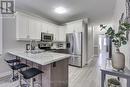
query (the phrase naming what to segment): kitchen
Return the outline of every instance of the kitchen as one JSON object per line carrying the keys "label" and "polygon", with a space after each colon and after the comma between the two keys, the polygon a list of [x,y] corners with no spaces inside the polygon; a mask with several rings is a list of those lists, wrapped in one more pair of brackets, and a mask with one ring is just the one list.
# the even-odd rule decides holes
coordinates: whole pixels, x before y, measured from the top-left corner
{"label": "kitchen", "polygon": [[[14,18],[6,19],[5,17],[5,20],[3,22],[8,24],[8,28],[6,28],[2,31],[6,32],[6,36],[7,34],[6,29],[13,27],[15,28],[16,35],[10,36],[11,35],[5,37],[7,41],[5,45],[8,43],[9,44],[13,46],[15,45],[12,44],[18,44],[12,49],[12,47],[9,47],[7,50],[7,55],[4,55],[3,59],[10,60],[10,58],[13,58],[18,57],[22,60],[24,61],[26,60],[33,61],[35,66],[35,63],[40,64],[43,66],[44,66],[44,68],[49,67],[48,64],[52,64],[52,66],[55,61],[57,66],[59,61],[60,64],[59,60],[66,61],[70,56],[66,54],[70,54],[72,55],[70,59],[69,60],[69,65],[70,65],[81,68],[85,66],[87,63],[87,59],[86,54],[87,46],[85,45],[87,40],[85,40],[86,38],[86,33],[87,27],[84,27],[85,24],[86,26],[88,21],[86,17],[86,19],[82,19],[68,23],[67,23],[63,26],[64,25],[60,26],[50,22],[42,20],[38,17],[28,15],[27,13],[16,11],[18,12],[14,14]],[[42,63],[31,60],[24,55],[30,54],[30,52],[34,55],[39,55],[45,53],[49,51],[50,52],[54,52],[55,54],[52,54],[55,55],[60,55],[60,54],[56,54],[57,53],[63,53],[64,55],[63,59],[61,55],[61,58],[57,56],[55,58],[50,55],[51,56],[53,60],[45,61],[45,58],[44,61],[49,63]],[[64,69],[68,70],[67,67],[60,65],[58,66],[64,67],[59,69],[61,70]],[[68,73],[63,72],[65,77],[68,76]],[[12,43],[11,39],[15,40],[17,42],[13,43],[15,42]],[[50,54],[43,55],[48,58],[50,58],[51,57],[46,56]],[[56,86],[49,86],[49,85],[45,87],[58,87]],[[27,52],[27,54],[22,54],[22,52]],[[49,75],[44,74],[48,77],[52,75],[51,74]],[[49,71],[43,70],[43,71],[44,73]],[[13,24],[14,25],[10,24],[13,20]],[[86,50],[81,48],[85,48],[86,46]],[[43,82],[47,84],[47,83],[42,80]],[[10,72],[7,72],[7,76],[8,74]],[[6,50],[6,46],[4,46],[5,48]],[[67,77],[66,80],[68,81]],[[22,44],[21,45],[21,46],[18,45]],[[37,56],[39,58],[40,60],[39,56]],[[68,62],[64,63],[67,64],[67,63]],[[59,80],[62,81],[62,79]],[[67,86],[65,85],[64,85],[65,87]],[[14,32],[13,30],[12,33]],[[7,32],[10,33],[12,32]],[[19,44],[16,43],[21,43]],[[64,59],[67,58],[66,60]],[[48,62],[51,61],[53,62]],[[43,65],[48,65],[46,66]],[[50,69],[52,68],[47,68]]]}
{"label": "kitchen", "polygon": [[[53,0],[37,0],[39,1],[27,0],[26,2],[23,0],[14,0],[15,8],[12,14],[2,14],[0,25],[1,25],[0,32],[0,54],[2,54],[0,58],[0,87],[16,87],[21,85],[25,87],[29,85],[29,87],[87,87],[96,87],[96,86],[100,87],[97,77],[95,73],[99,73],[96,71],[97,57],[94,53],[95,49],[94,36],[95,32],[94,28],[95,24],[104,23],[105,18],[107,14],[112,13],[112,10],[110,13],[109,10],[115,5],[113,1],[108,1],[112,7],[108,6],[107,10],[98,10],[102,8],[102,4],[108,5],[107,1],[102,0],[98,3],[94,1],[84,0],[78,1],[72,0],[68,1],[62,0],[61,1],[57,0],[51,1]],[[12,64],[10,65],[9,60],[12,60],[19,61],[21,62],[16,63],[16,66]],[[93,80],[96,76],[96,84],[92,84]],[[23,65],[25,66],[19,66],[23,68],[20,68],[17,67],[17,64]],[[29,77],[24,73],[28,74],[29,71],[29,75],[36,74]],[[16,68],[19,69],[14,70],[11,65]],[[100,8],[95,8],[94,5],[98,7]],[[7,9],[2,9],[4,10],[8,12]],[[94,8],[90,11],[90,8]],[[33,73],[36,71],[38,73]],[[109,15],[108,18],[109,20]],[[108,22],[107,18],[106,19]]]}
{"label": "kitchen", "polygon": [[[88,24],[86,23],[88,22],[87,18],[68,23],[65,23],[67,24],[63,26],[59,26],[55,24],[44,21],[39,19],[39,20],[34,17],[27,15],[23,13],[16,13],[16,40],[21,41],[29,41],[29,44],[31,40],[36,40],[38,44],[39,48],[46,50],[50,50],[49,49],[54,51],[55,50],[60,50],[59,53],[62,50],[67,51],[62,53],[66,53],[68,51],[64,49],[70,48],[68,50],[72,51],[73,54],[77,54],[81,55],[81,50],[83,54],[82,55],[83,57],[82,62],[83,62],[81,66],[81,63],[79,67],[83,67],[86,63],[87,64],[87,47],[86,43],[87,39],[87,27],[83,27]],[[72,34],[76,34],[74,35],[66,35],[70,33]],[[79,60],[80,62],[81,60],[81,56]],[[36,44],[35,41],[34,44]],[[71,40],[74,39],[76,40]],[[26,19],[26,23],[25,21]],[[69,51],[68,53],[70,53]],[[69,45],[71,46],[68,46]],[[85,49],[82,49],[83,48]],[[86,62],[85,61],[86,59]]]}

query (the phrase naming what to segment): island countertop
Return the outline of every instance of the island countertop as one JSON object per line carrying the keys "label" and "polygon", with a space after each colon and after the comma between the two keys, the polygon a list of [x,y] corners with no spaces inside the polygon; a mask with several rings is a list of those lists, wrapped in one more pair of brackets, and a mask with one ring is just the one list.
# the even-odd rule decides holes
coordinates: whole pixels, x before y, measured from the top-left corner
{"label": "island countertop", "polygon": [[34,54],[30,53],[26,53],[26,51],[21,49],[11,49],[13,50],[9,50],[8,53],[12,55],[17,56],[24,59],[34,62],[38,64],[43,65],[51,64],[51,63],[59,61],[70,57],[70,55],[68,54],[58,53],[46,51],[44,52]]}

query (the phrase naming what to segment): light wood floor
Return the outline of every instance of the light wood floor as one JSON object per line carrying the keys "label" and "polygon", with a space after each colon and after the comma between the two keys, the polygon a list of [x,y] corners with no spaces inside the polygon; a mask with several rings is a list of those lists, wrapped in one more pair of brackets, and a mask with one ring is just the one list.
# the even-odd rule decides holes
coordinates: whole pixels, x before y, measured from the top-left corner
{"label": "light wood floor", "polygon": [[100,71],[99,67],[100,69],[99,63],[97,58],[94,58],[92,62],[91,61],[90,65],[85,66],[87,67],[81,68],[71,67],[70,65],[69,69],[69,87],[100,87]]}
{"label": "light wood floor", "polygon": [[[83,68],[78,68],[70,66],[69,69],[69,87],[100,87],[100,73],[98,59],[96,58],[94,58],[92,62],[90,64]],[[6,77],[1,79],[0,80],[0,87],[14,87],[19,84],[17,83],[19,82],[16,82],[10,83],[8,79],[10,77]]]}

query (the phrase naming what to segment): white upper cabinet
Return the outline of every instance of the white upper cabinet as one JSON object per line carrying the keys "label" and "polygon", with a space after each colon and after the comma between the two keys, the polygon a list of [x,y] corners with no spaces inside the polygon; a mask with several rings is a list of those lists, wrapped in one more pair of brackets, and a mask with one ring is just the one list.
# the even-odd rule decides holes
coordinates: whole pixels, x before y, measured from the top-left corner
{"label": "white upper cabinet", "polygon": [[77,21],[66,23],[67,29],[66,28],[66,33],[70,33],[79,32],[83,32],[83,20],[79,20]]}
{"label": "white upper cabinet", "polygon": [[16,26],[17,24],[16,32],[16,36],[17,40],[40,40],[41,38],[41,32],[50,33],[54,35],[54,40],[57,41],[58,39],[58,25],[52,24],[54,23],[45,22],[41,20],[35,18],[21,13],[17,13],[16,18]]}
{"label": "white upper cabinet", "polygon": [[16,15],[16,39],[19,40],[40,40],[41,38],[41,32],[50,33],[54,35],[54,41],[66,41],[66,33],[82,32],[83,32],[83,20],[80,20],[72,22],[66,23],[66,25],[64,26],[59,26],[55,24],[45,21],[36,17],[25,14],[26,13],[17,12]]}
{"label": "white upper cabinet", "polygon": [[42,26],[42,22],[38,21],[36,23],[36,39],[41,40],[41,34]]}
{"label": "white upper cabinet", "polygon": [[50,33],[54,35],[54,39],[53,37],[54,41],[58,41],[58,26],[54,24],[50,24],[49,28],[48,29],[48,33]]}
{"label": "white upper cabinet", "polygon": [[35,30],[35,20],[31,19],[29,21],[29,35],[30,39],[34,39],[35,37],[35,33],[36,35]]}
{"label": "white upper cabinet", "polygon": [[74,31],[74,26],[71,24],[66,24],[67,27],[66,32],[67,33],[73,33]]}
{"label": "white upper cabinet", "polygon": [[77,22],[76,24],[75,22],[74,28],[75,32],[83,32],[83,24],[82,23],[84,22]]}
{"label": "white upper cabinet", "polygon": [[34,18],[30,16],[23,13],[17,13],[16,16],[16,39],[19,40],[40,40],[41,36],[42,24],[42,22],[37,19]]}
{"label": "white upper cabinet", "polygon": [[17,40],[40,40],[41,38],[41,32],[49,33],[54,34],[54,40],[58,40],[58,31],[57,26],[59,26],[52,23],[47,22],[39,19],[35,17],[30,16],[20,12],[19,11],[16,15],[16,26],[17,24],[16,32],[16,36]]}
{"label": "white upper cabinet", "polygon": [[58,40],[61,41],[66,41],[66,26],[59,26],[58,32],[59,30],[58,34],[59,32],[58,36],[59,34],[58,38],[59,36]]}
{"label": "white upper cabinet", "polygon": [[28,32],[29,34],[28,30],[29,32],[28,26],[29,28],[29,20],[27,16],[23,14],[19,13],[19,15],[17,12],[16,17],[16,39],[18,40],[22,40],[29,39]]}
{"label": "white upper cabinet", "polygon": [[40,40],[41,35],[42,23],[37,20],[31,19],[29,21],[29,35],[30,39],[36,40]]}
{"label": "white upper cabinet", "polygon": [[44,22],[43,21],[42,26],[41,32],[48,33],[48,24]]}

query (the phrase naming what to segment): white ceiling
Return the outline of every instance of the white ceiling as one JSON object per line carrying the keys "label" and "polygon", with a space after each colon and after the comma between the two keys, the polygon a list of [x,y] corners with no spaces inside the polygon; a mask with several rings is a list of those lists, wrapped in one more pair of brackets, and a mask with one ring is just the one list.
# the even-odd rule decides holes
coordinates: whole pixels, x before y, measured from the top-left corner
{"label": "white ceiling", "polygon": [[[47,18],[58,23],[64,23],[69,21],[78,19],[87,17],[91,20],[96,20],[108,18],[112,17],[113,14],[116,1],[117,0],[15,0],[16,2],[16,9],[18,9],[28,11],[36,14],[42,17]],[[59,7],[57,6],[62,6],[66,8],[67,8],[68,12],[68,13],[60,15],[55,13],[54,10],[55,7]]]}

